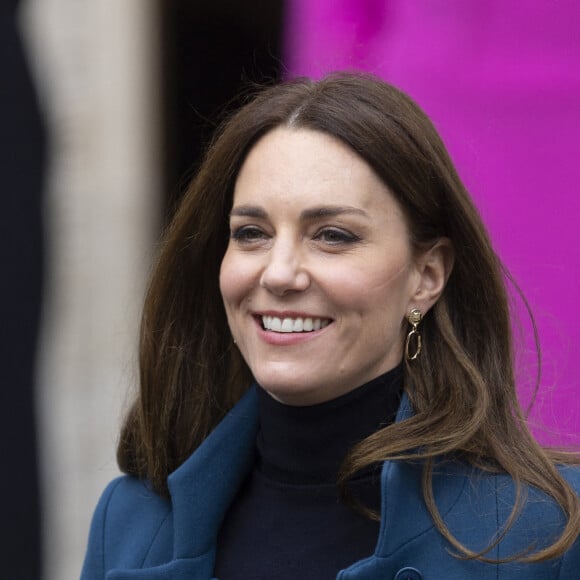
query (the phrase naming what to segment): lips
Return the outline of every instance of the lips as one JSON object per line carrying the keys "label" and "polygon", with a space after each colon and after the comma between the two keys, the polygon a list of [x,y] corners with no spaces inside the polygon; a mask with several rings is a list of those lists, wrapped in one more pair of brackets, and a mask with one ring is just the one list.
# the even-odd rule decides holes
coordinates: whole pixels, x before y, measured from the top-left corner
{"label": "lips", "polygon": [[317,331],[329,325],[332,320],[325,318],[303,317],[279,317],[267,315],[261,315],[262,326],[265,330],[280,333],[300,333]]}

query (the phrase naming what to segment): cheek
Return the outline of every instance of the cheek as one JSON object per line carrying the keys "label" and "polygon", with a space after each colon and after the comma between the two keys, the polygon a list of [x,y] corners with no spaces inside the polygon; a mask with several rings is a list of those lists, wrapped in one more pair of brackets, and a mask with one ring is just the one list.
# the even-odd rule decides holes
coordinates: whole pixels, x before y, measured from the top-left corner
{"label": "cheek", "polygon": [[389,352],[402,346],[405,326],[405,318],[408,307],[410,294],[409,289],[409,279],[404,269],[402,273],[394,273],[388,276],[369,278],[363,303],[361,305],[364,309],[361,313],[361,348],[367,348],[368,352],[372,352],[377,348],[381,349],[386,348]]}
{"label": "cheek", "polygon": [[227,252],[224,257],[220,268],[219,281],[220,290],[224,303],[227,309],[229,303],[235,300],[238,286],[235,284],[236,272],[235,262]]}
{"label": "cheek", "polygon": [[404,317],[406,305],[412,294],[412,277],[409,271],[409,265],[407,261],[401,260],[387,269],[382,271],[378,268],[362,269],[355,271],[351,269],[345,270],[340,274],[334,276],[333,282],[330,286],[337,297],[345,306],[350,304],[355,309],[359,308],[363,311],[378,311]]}
{"label": "cheek", "polygon": [[243,299],[247,297],[254,284],[255,272],[251,265],[251,261],[233,253],[226,252],[220,268],[219,283],[221,294],[226,308],[239,304]]}

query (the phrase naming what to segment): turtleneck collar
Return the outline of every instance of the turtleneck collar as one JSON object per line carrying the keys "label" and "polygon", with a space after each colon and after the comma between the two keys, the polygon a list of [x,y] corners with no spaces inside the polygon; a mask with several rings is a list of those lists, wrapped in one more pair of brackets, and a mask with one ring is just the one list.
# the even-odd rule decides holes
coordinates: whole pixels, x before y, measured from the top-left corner
{"label": "turtleneck collar", "polygon": [[335,399],[319,404],[303,407],[286,405],[275,400],[263,388],[258,388],[260,428],[257,439],[258,457],[258,469],[269,478],[283,483],[296,484],[314,484],[335,483],[341,463],[348,452],[353,446],[379,429],[393,422],[401,399],[403,367],[399,365],[386,373]]}

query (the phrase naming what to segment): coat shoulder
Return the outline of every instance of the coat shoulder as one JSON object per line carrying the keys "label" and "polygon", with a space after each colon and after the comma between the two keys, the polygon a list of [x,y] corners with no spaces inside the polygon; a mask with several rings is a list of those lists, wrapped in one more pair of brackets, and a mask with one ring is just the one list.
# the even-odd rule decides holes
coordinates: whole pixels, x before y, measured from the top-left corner
{"label": "coat shoulder", "polygon": [[[517,486],[507,475],[482,476],[482,484],[475,493],[471,485],[470,500],[485,497],[487,501],[481,502],[472,515],[473,519],[462,517],[462,532],[470,528],[469,521],[476,522],[481,526],[483,520],[488,520],[492,534],[487,534],[487,542],[490,546],[494,537],[508,526],[506,533],[489,554],[493,558],[502,559],[537,551],[550,546],[561,537],[567,523],[568,517],[563,508],[551,497],[532,486],[523,486],[521,490],[523,502],[515,520],[510,527],[509,523],[517,496]],[[507,578],[525,573],[528,578],[549,578],[568,579],[577,578],[580,567],[580,539],[577,538],[564,555],[558,558],[527,566],[518,562],[508,562],[500,566],[501,574]],[[577,496],[580,495],[580,466],[568,465],[558,467],[559,471]],[[461,538],[468,547],[471,534],[467,533]],[[482,506],[487,506],[483,511],[486,517],[482,518]]]}
{"label": "coat shoulder", "polygon": [[[578,577],[578,572],[580,569],[580,538],[576,538],[576,541],[563,557],[560,568],[559,580],[571,580]],[[579,497],[580,495],[580,465],[569,466],[561,467],[560,470],[563,476]]]}
{"label": "coat shoulder", "polygon": [[107,571],[113,568],[133,568],[156,565],[169,559],[172,553],[172,541],[173,519],[171,502],[155,493],[145,481],[131,476],[122,476],[113,480],[105,489],[97,505],[92,519],[87,550],[80,580],[103,579]]}
{"label": "coat shoulder", "polygon": [[559,469],[562,475],[567,481],[579,496],[580,494],[580,465],[567,465],[565,466],[560,466]]}
{"label": "coat shoulder", "polygon": [[[490,522],[490,529],[495,534],[507,525],[508,531],[503,540],[498,543],[498,552],[497,557],[502,558],[511,553],[525,552],[533,544],[537,550],[551,544],[559,538],[567,522],[567,517],[562,507],[551,496],[533,486],[523,484],[520,489],[508,475],[482,473],[475,470],[468,476],[469,484],[465,489],[462,500],[457,507],[467,513],[462,513],[461,524],[469,526],[469,521],[483,520],[482,515]],[[558,466],[559,471],[576,495],[580,495],[580,466]],[[510,527],[508,523],[515,514],[516,518]],[[518,504],[521,509],[512,512]],[[509,546],[508,554],[504,550]]]}

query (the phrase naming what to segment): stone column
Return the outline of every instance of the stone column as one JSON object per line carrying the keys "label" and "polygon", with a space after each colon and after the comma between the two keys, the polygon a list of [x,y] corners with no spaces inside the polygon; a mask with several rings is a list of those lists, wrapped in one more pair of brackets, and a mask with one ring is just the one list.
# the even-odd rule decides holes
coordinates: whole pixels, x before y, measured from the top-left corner
{"label": "stone column", "polygon": [[158,32],[153,0],[30,0],[21,17],[48,122],[50,150],[45,214],[48,256],[44,318],[37,384],[45,522],[44,538],[45,580],[76,578],[80,573],[92,511],[106,483],[118,473],[114,457],[118,428],[132,388],[136,385],[136,341],[142,297],[161,216]]}

